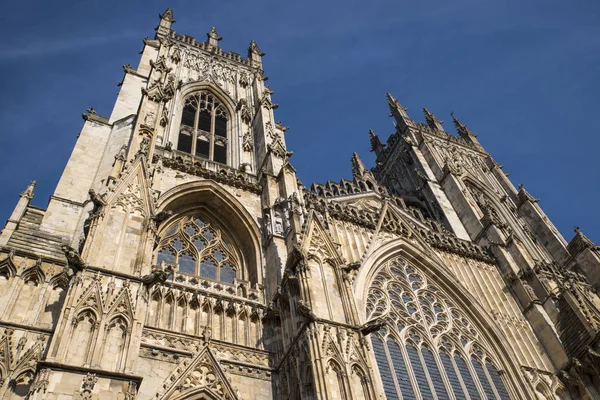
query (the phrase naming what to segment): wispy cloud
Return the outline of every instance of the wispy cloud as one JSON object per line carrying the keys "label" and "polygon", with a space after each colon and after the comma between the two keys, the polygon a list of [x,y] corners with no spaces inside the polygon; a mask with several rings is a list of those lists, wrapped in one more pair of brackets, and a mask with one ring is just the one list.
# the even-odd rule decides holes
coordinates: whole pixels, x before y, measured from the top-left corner
{"label": "wispy cloud", "polygon": [[35,41],[5,49],[0,52],[0,61],[6,61],[50,55],[78,51],[89,47],[107,45],[122,40],[136,37],[139,38],[144,37],[147,32],[126,31],[110,35],[102,35],[87,37],[53,38],[42,41]]}

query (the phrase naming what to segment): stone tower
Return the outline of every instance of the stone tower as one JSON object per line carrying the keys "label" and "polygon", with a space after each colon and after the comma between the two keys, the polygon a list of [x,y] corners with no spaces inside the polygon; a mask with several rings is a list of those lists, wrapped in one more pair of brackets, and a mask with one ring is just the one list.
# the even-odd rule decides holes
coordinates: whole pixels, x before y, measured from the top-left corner
{"label": "stone tower", "polygon": [[398,129],[384,144],[372,130],[368,132],[378,165],[370,171],[355,152],[351,158],[353,179],[303,187],[296,177],[285,142],[285,128],[274,116],[273,92],[265,83],[260,47],[251,40],[246,57],[221,49],[219,32],[211,27],[204,42],[173,30],[173,10],[167,9],[161,16],[154,39],[146,39],[137,69],[126,64],[118,98],[109,118],[87,109],[78,141],[46,210],[30,205],[36,182],[25,189],[0,236],[0,399],[358,399],[599,398],[600,260],[599,249],[580,232],[567,244],[525,188],[516,189],[466,126],[454,118],[458,136],[445,132],[441,121],[425,108],[426,124],[415,123],[391,94],[387,100]]}

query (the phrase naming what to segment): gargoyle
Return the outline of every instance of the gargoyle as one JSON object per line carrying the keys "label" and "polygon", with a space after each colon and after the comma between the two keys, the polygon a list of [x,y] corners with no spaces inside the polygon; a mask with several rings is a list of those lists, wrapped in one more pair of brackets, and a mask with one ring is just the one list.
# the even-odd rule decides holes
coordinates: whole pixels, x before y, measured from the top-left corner
{"label": "gargoyle", "polygon": [[67,260],[67,266],[73,270],[73,272],[77,272],[82,270],[86,266],[80,255],[78,251],[71,247],[67,245],[62,245],[61,248],[64,253]]}
{"label": "gargoyle", "polygon": [[354,271],[357,271],[361,266],[360,262],[352,262],[354,263],[350,263],[342,267],[342,270],[346,273],[348,274]]}
{"label": "gargoyle", "polygon": [[384,327],[386,323],[384,319],[382,317],[378,317],[376,318],[371,320],[360,326],[359,329],[360,333],[365,336],[369,334],[377,331]]}
{"label": "gargoyle", "polygon": [[317,316],[316,315],[312,310],[304,301],[300,300],[298,300],[297,305],[297,309],[309,322],[313,322],[317,320]]}
{"label": "gargoyle", "polygon": [[169,210],[170,211],[162,211],[157,213],[152,216],[152,220],[155,222],[156,226],[160,225],[160,224],[172,215],[173,215],[173,212]]}
{"label": "gargoyle", "polygon": [[173,270],[172,266],[167,266],[164,270],[156,268],[152,270],[149,274],[142,277],[142,283],[149,288],[157,284],[163,284],[171,274],[172,274]]}

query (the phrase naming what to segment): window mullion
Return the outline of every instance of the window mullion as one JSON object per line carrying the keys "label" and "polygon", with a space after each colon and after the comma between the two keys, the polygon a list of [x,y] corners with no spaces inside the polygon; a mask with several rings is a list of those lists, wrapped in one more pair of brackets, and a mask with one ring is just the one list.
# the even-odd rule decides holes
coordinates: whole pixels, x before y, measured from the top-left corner
{"label": "window mullion", "polygon": [[214,105],[211,114],[211,122],[209,140],[209,158],[212,162],[214,159],[214,142],[215,122],[215,117],[216,111]]}
{"label": "window mullion", "polygon": [[192,148],[191,153],[194,157],[196,154],[197,136],[198,125],[199,121],[200,107],[197,107],[194,122],[194,126],[192,138]]}

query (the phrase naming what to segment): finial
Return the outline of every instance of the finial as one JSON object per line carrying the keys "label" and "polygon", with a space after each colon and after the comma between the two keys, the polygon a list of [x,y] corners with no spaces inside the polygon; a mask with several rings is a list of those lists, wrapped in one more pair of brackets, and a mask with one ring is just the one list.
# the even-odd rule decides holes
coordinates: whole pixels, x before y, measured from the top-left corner
{"label": "finial", "polygon": [[210,31],[207,34],[207,40],[210,45],[216,47],[218,47],[218,41],[222,40],[222,37],[220,37],[215,27],[211,27]]}
{"label": "finial", "polygon": [[36,181],[34,180],[33,179],[27,187],[25,191],[20,194],[20,197],[25,197],[29,199],[30,201],[34,196],[34,190],[36,185]]}
{"label": "finial", "polygon": [[369,133],[371,146],[371,150],[369,151],[375,151],[377,154],[385,147],[379,138],[372,129],[369,129]]}
{"label": "finial", "polygon": [[252,54],[259,55],[257,56],[261,57],[265,55],[265,53],[261,51],[261,50],[257,44],[254,40],[251,40],[248,51],[249,56]]}
{"label": "finial", "polygon": [[174,20],[173,11],[171,8],[167,8],[162,14],[159,14],[159,16],[161,20],[165,20],[171,23],[177,22]]}
{"label": "finial", "polygon": [[361,178],[364,174],[366,168],[359,155],[357,152],[354,152],[351,158],[352,170],[353,176],[356,178]]}
{"label": "finial", "polygon": [[423,110],[427,124],[432,128],[434,129],[443,130],[442,123],[443,125],[443,121],[438,120],[433,113],[430,112],[427,108],[423,108]]}
{"label": "finial", "polygon": [[579,226],[574,226],[574,232],[577,233],[581,233],[581,230]]}
{"label": "finial", "polygon": [[396,98],[395,98],[388,92],[386,95],[388,102],[388,106],[389,104],[390,108],[394,107],[399,109],[403,111],[407,111],[408,109],[404,107],[400,104]]}
{"label": "finial", "polygon": [[452,116],[454,125],[459,135],[465,137],[474,136],[472,137],[477,137],[477,135],[473,134],[466,126],[465,124],[464,124],[455,117],[453,111],[449,114]]}

